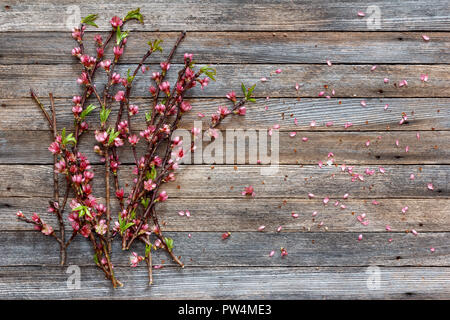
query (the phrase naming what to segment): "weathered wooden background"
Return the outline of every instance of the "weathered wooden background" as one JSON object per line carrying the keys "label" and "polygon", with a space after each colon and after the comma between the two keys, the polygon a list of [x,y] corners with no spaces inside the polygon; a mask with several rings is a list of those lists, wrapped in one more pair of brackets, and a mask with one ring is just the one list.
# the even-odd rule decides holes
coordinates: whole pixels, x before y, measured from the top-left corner
{"label": "weathered wooden background", "polygon": [[[191,1],[134,1],[130,4],[114,0],[96,0],[77,5],[74,1],[1,1],[0,13],[0,298],[149,298],[270,298],[274,299],[297,298],[450,298],[450,12],[448,0],[397,1],[387,0],[368,1],[347,0],[275,1],[225,0]],[[194,52],[198,63],[217,67],[218,80],[203,91],[195,90],[192,98],[195,109],[182,125],[190,128],[198,110],[210,114],[230,89],[239,90],[240,81],[250,84],[280,68],[284,71],[256,89],[257,103],[251,106],[246,117],[223,123],[223,128],[268,128],[276,123],[280,124],[280,172],[271,176],[260,176],[260,167],[249,165],[184,165],[177,181],[168,186],[171,197],[161,208],[169,235],[175,239],[175,254],[181,255],[187,266],[183,271],[175,267],[163,253],[157,261],[165,260],[165,268],[155,271],[155,284],[148,289],[146,268],[127,268],[127,255],[117,253],[115,263],[119,279],[126,285],[115,291],[94,266],[88,243],[79,238],[69,249],[69,263],[81,266],[81,290],[68,290],[66,268],[58,267],[58,249],[54,240],[45,237],[15,219],[16,210],[41,213],[46,220],[55,221],[45,210],[47,198],[51,195],[51,156],[47,150],[51,137],[39,110],[28,96],[29,87],[35,88],[43,98],[51,90],[56,98],[59,126],[71,127],[70,97],[79,91],[75,81],[80,68],[69,54],[74,44],[67,26],[78,5],[82,16],[92,13],[100,14],[99,31],[107,31],[109,17],[140,7],[145,19],[144,26],[130,23],[127,27],[133,32],[120,69],[125,70],[144,54],[148,39],[162,38],[166,49],[170,48],[180,30],[188,30],[188,35],[175,56],[174,63],[181,63],[183,52]],[[336,168],[318,168],[317,161],[326,159],[328,152],[334,152],[337,162],[355,166],[356,173],[383,165],[388,173],[367,178],[365,182],[351,183],[347,175],[336,174]],[[370,12],[369,6],[379,7],[380,23],[378,30],[371,28],[369,13],[365,18],[357,17],[357,11]],[[351,195],[345,211],[335,208],[331,203],[347,192]],[[137,104],[145,99],[147,82],[139,81],[135,91]],[[316,97],[325,84],[337,91],[331,100]],[[255,185],[255,199],[243,199],[239,192],[249,184]],[[363,227],[355,218],[360,213],[367,213],[371,224]],[[177,211],[187,209],[193,213],[190,219],[178,217]],[[290,255],[282,259],[279,255],[279,247],[286,247]],[[399,89],[392,84],[408,79],[408,87]],[[129,170],[130,156],[123,152],[125,171]],[[399,127],[402,111],[408,115],[407,123]],[[333,198],[325,209],[320,199],[326,196]],[[302,83],[299,102],[293,85]],[[227,241],[221,241],[221,232],[233,232]],[[100,163],[90,150],[84,149],[95,164]],[[430,75],[427,83],[420,82],[422,72]],[[255,232],[259,225],[266,225],[267,233]],[[316,119],[318,127],[311,131],[309,122]],[[317,195],[316,200],[307,200],[308,191]],[[435,192],[427,191],[428,182],[434,183]],[[314,222],[310,216],[313,211],[321,212]],[[404,231],[412,229],[419,231],[417,237]],[[352,128],[343,129],[344,122],[353,122]],[[369,266],[378,266],[380,274],[376,275]],[[289,138],[289,131],[299,131],[295,138]],[[422,41],[422,34],[427,34],[432,41]],[[285,227],[281,233],[274,232],[278,225]],[[87,37],[92,39],[95,34],[90,27]],[[367,101],[366,109],[359,106],[362,99]],[[334,126],[324,127],[326,121],[334,121]],[[273,258],[267,256],[271,250],[278,251]],[[298,220],[291,217],[292,211],[299,213]],[[410,207],[405,215],[400,212],[404,206]],[[391,233],[384,230],[387,224],[392,225]],[[374,275],[379,285],[370,285]],[[303,136],[309,137],[308,143],[300,142]],[[333,62],[332,68],[326,65],[327,58]],[[383,84],[384,77],[390,78],[390,84]],[[412,182],[409,177],[412,172],[417,176]],[[390,106],[386,112],[382,109],[387,102]],[[299,119],[299,126],[294,125],[293,118]],[[356,241],[361,232],[363,241]]]}

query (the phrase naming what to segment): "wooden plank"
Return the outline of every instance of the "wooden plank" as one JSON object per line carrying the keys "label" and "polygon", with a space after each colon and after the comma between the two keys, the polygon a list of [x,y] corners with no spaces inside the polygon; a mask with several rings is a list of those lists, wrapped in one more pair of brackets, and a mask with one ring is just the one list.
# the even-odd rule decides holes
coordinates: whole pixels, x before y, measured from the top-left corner
{"label": "wooden plank", "polygon": [[[259,165],[244,165],[240,166],[224,165],[213,166],[205,165],[181,165],[178,170],[177,180],[164,186],[170,197],[179,198],[242,198],[241,193],[246,186],[253,184],[257,198],[295,198],[308,199],[308,193],[314,193],[318,198],[329,197],[335,197],[339,198],[345,193],[349,193],[351,198],[447,198],[450,194],[450,174],[449,165],[385,165],[386,174],[378,173],[378,166],[354,166],[353,172],[364,176],[364,181],[351,182],[352,178],[347,172],[343,173],[340,167],[317,166],[281,165],[270,172],[264,171],[265,166]],[[17,197],[48,196],[53,192],[52,171],[52,165],[0,165],[0,197]],[[123,183],[131,183],[132,171],[131,167],[123,165],[120,173]],[[104,179],[94,179],[93,188],[95,196],[102,196],[101,192],[104,188]],[[93,165],[93,171],[98,174],[104,170],[103,166]],[[365,169],[376,170],[376,174],[369,176],[364,174]],[[434,186],[434,191],[428,190],[426,185],[431,182]],[[415,180],[410,179],[410,173],[415,174]],[[130,189],[128,184],[124,190]]]}
{"label": "wooden plank", "polygon": [[[450,63],[448,52],[450,48],[450,34],[445,32],[435,32],[427,33],[433,42],[423,42],[422,33],[414,32],[324,32],[320,33],[310,32],[190,32],[178,49],[172,61],[182,64],[184,52],[193,52],[197,62],[214,64],[227,63],[277,63],[288,63],[292,64],[303,63],[317,63],[322,64],[329,60],[336,64],[341,63],[364,64],[402,63],[407,64],[423,64]],[[0,33],[0,42],[9,44],[0,48],[0,64],[48,64],[77,63],[77,59],[70,55],[70,49],[76,45],[69,32],[44,32],[37,37],[35,32],[22,32],[18,33]],[[126,46],[134,50],[127,50],[121,60],[125,63],[139,63],[147,47],[149,39],[163,39],[164,54],[158,54],[148,60],[156,62],[167,55],[178,36],[178,32],[132,32]],[[98,32],[87,32],[84,40],[87,53],[94,54],[93,38]]]}
{"label": "wooden plank", "polygon": [[[290,136],[291,132],[279,132],[279,163],[284,164],[316,164],[320,161],[326,163],[329,152],[333,152],[338,163],[344,162],[348,164],[450,164],[450,131],[400,132],[300,132],[294,137]],[[49,132],[39,131],[0,131],[0,164],[53,164],[53,156],[47,149],[52,140]],[[253,146],[256,140],[260,141],[258,135],[267,135],[267,131],[258,132],[253,130],[238,130],[234,131],[222,131],[223,140],[222,144],[224,152],[222,162],[226,162],[226,156],[231,152],[240,157],[244,157],[245,163],[249,163],[249,151]],[[83,142],[80,146],[79,151],[87,155],[93,164],[100,164],[100,157],[93,151],[93,146],[97,144],[93,132],[83,138]],[[122,164],[134,164],[134,158],[129,144],[119,149],[119,156]],[[144,154],[146,144],[140,143],[138,150],[138,155]],[[240,143],[236,136],[247,135],[253,139],[243,139]],[[211,142],[203,141],[203,151]],[[234,144],[233,148],[227,145],[228,141]],[[236,158],[235,163],[245,164]],[[409,146],[409,151],[405,153],[405,146]],[[397,139],[400,143],[398,148],[395,143]],[[190,142],[185,142],[184,146],[190,146]],[[308,138],[307,142],[303,142],[302,138]],[[366,141],[370,141],[370,146],[366,146]],[[192,159],[191,155],[187,155],[186,159]],[[203,160],[202,164],[208,164],[207,160]],[[420,139],[417,139],[416,133],[420,135]]]}
{"label": "wooden plank", "polygon": [[[158,206],[158,212],[164,225],[164,231],[176,231],[193,232],[206,231],[225,232],[254,231],[263,224],[268,232],[275,232],[278,226],[282,226],[282,232],[308,232],[308,230],[316,232],[384,232],[388,224],[394,232],[401,232],[415,228],[419,232],[450,232],[450,219],[448,215],[450,208],[450,199],[394,199],[380,200],[378,205],[373,205],[371,200],[363,199],[338,200],[341,204],[345,204],[346,210],[332,204],[324,206],[321,200],[285,199],[235,199],[231,201],[227,199],[217,199],[213,202],[207,199],[170,199]],[[19,209],[29,216],[36,211],[44,220],[58,230],[55,215],[47,212],[49,198],[0,198],[0,231],[25,230],[33,230],[32,226],[16,219],[15,214]],[[366,212],[369,224],[364,226],[357,220],[357,216]],[[116,217],[119,210],[117,203],[113,199],[112,206],[113,217]],[[180,217],[177,212],[188,210],[192,213],[190,218]],[[407,214],[403,214],[401,209],[408,205]],[[299,217],[295,219],[291,217],[292,212],[298,213]],[[314,211],[319,212],[315,218],[311,216]],[[98,203],[104,203],[104,198],[98,199]],[[330,200],[333,204],[337,200]],[[323,225],[318,227],[322,221]]]}
{"label": "wooden plank", "polygon": [[[26,267],[0,267],[0,298],[7,299],[140,299],[311,299],[448,299],[450,295],[450,267],[380,267],[362,268],[358,267],[290,268],[217,268],[163,268],[154,272],[154,283],[149,289],[146,269],[142,267],[133,269],[117,267],[115,271],[119,279],[124,282],[124,288],[112,289],[109,282],[103,279],[101,272],[93,267],[81,267],[81,280],[79,290],[67,286],[68,277],[74,273],[66,267],[28,266]],[[377,280],[371,284],[370,280],[375,274]]]}
{"label": "wooden plank", "polygon": [[[250,85],[259,81],[260,77],[268,77],[269,81],[259,84],[255,92],[255,97],[297,97],[297,93],[294,87],[296,83],[301,83],[300,96],[305,97],[317,97],[324,89],[324,85],[328,86],[326,96],[334,89],[337,97],[403,97],[432,97],[436,98],[449,96],[450,79],[448,75],[450,71],[450,65],[379,65],[375,71],[371,71],[371,65],[335,65],[331,67],[325,65],[232,65],[210,65],[217,70],[217,82],[212,82],[204,91],[198,86],[189,93],[188,97],[222,97],[232,89],[241,95],[241,82]],[[80,73],[80,65],[0,65],[0,95],[5,98],[14,98],[29,97],[29,87],[35,88],[41,95],[46,95],[48,91],[52,91],[56,97],[72,97],[72,94],[81,94],[81,87],[76,84],[76,80]],[[149,97],[148,88],[149,84],[148,75],[139,73],[135,79],[133,96]],[[167,76],[168,81],[173,82],[181,65],[172,65]],[[102,91],[105,73],[101,71],[96,78],[98,83],[97,88]],[[124,75],[128,69],[132,69],[136,66],[124,64],[119,66],[117,71]],[[403,79],[408,80],[408,87],[397,88],[396,84]],[[426,83],[420,81],[420,75],[424,73],[428,73],[430,80]],[[385,76],[391,79],[389,84],[384,83]],[[279,67],[283,70],[281,74],[274,74]],[[151,65],[152,70],[157,67]]]}
{"label": "wooden plank", "polygon": [[[133,2],[134,7],[140,7],[145,17],[145,25],[130,24],[131,28],[141,30],[201,30],[208,31],[212,29],[219,31],[264,30],[290,30],[288,31],[310,30],[314,31],[331,30],[335,31],[350,30],[366,31],[371,29],[387,31],[426,30],[450,30],[448,23],[449,15],[448,3],[444,0],[430,1],[410,1],[394,2],[386,0],[378,0],[370,3],[370,7],[366,2],[355,0],[343,2],[330,2],[325,0],[296,2],[287,0],[267,1],[256,3],[250,0],[232,0],[228,1],[210,0],[199,3],[179,0],[171,2],[170,6],[163,0],[148,2],[142,0]],[[112,14],[123,16],[133,7],[117,0],[103,0],[86,3],[70,0],[60,1],[50,0],[37,4],[31,0],[23,1],[8,1],[8,5],[0,10],[0,24],[3,31],[65,31],[73,25],[72,18],[79,9],[82,17],[94,13],[99,13],[99,30],[109,30],[110,26],[108,22]],[[357,11],[367,11],[367,16],[363,18],[357,16]],[[379,16],[379,24],[370,21]]]}
{"label": "wooden plank", "polygon": [[[419,233],[416,237],[410,233],[371,233],[363,232],[363,240],[358,241],[358,233],[342,233],[322,232],[318,233],[292,232],[287,233],[235,232],[226,240],[222,239],[220,232],[192,232],[190,239],[187,232],[165,232],[164,235],[174,240],[174,253],[182,259],[187,267],[251,266],[366,266],[372,264],[380,266],[448,266],[450,262],[450,233]],[[21,265],[59,265],[59,246],[55,240],[35,231],[1,231],[0,236],[0,246],[3,253],[0,257],[0,266]],[[82,237],[77,237],[69,247],[67,264],[93,265],[91,242]],[[121,241],[113,241],[112,246],[112,260],[115,266],[128,266],[131,253],[121,250]],[[174,265],[169,256],[163,252],[153,253],[154,264]],[[137,242],[131,250],[142,254],[146,247]],[[280,247],[286,248],[288,256],[280,258]],[[268,257],[271,250],[276,250],[274,257]],[[431,246],[435,248],[434,254],[430,250]]]}
{"label": "wooden plank", "polygon": [[[247,105],[247,113],[245,117],[234,117],[226,119],[220,126],[224,129],[264,129],[269,128],[276,124],[280,124],[281,130],[318,131],[348,131],[357,130],[372,131],[389,130],[393,131],[416,130],[450,130],[450,98],[410,98],[400,98],[366,99],[368,108],[361,108],[360,99],[322,99],[318,98],[297,100],[293,98],[282,99],[274,98],[269,100],[259,98],[256,103]],[[2,131],[11,130],[47,130],[48,126],[40,110],[30,98],[10,99],[0,99],[0,127]],[[185,115],[179,127],[191,129],[196,121],[201,121],[204,128],[208,126],[210,115],[216,110],[218,105],[229,105],[225,99],[190,99],[194,109]],[[67,99],[56,99],[57,120],[59,128],[73,128],[73,116],[71,112],[71,102]],[[133,129],[144,130],[144,114],[143,110],[147,110],[149,103],[148,99],[137,98],[132,101],[142,108],[133,121]],[[98,111],[95,111],[87,118],[91,129],[98,129]],[[408,120],[402,125],[398,124],[403,112],[408,116]],[[118,106],[114,105],[110,118],[115,119],[117,115]],[[47,105],[48,99],[42,90],[42,101]],[[354,125],[345,130],[344,125],[349,121]],[[201,119],[197,116],[198,112],[205,114],[205,118]],[[312,129],[310,125],[311,121],[316,121],[316,127]],[[333,126],[329,127],[325,126],[328,121],[333,121]],[[389,104],[389,108],[384,112],[385,104]],[[294,122],[295,117],[299,121],[297,126]]]}

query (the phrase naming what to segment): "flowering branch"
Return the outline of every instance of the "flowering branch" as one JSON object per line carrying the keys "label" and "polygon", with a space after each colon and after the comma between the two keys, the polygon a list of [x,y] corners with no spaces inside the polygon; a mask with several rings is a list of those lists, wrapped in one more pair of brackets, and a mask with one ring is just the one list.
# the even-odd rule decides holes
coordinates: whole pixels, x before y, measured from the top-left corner
{"label": "flowering branch", "polygon": [[[182,138],[173,135],[182,118],[193,107],[185,99],[186,93],[199,84],[202,90],[215,78],[216,70],[207,66],[196,68],[192,54],[184,53],[184,65],[178,72],[176,82],[172,85],[165,79],[175,52],[185,37],[187,32],[181,32],[166,60],[160,63],[161,72],[152,72],[151,77],[149,107],[145,115],[146,129],[136,134],[132,128],[132,119],[139,111],[139,107],[131,103],[131,95],[136,76],[146,71],[145,63],[152,54],[158,51],[162,52],[161,40],[148,41],[149,47],[132,73],[129,69],[125,76],[114,71],[122,56],[130,33],[123,30],[126,22],[133,20],[144,21],[139,9],[130,12],[122,19],[116,16],[110,20],[112,28],[105,42],[100,35],[95,36],[96,58],[85,53],[84,33],[87,25],[96,27],[97,15],[89,15],[82,19],[80,26],[72,31],[72,37],[78,42],[71,54],[82,64],[82,71],[76,82],[84,88],[83,95],[72,97],[75,128],[73,133],[68,133],[65,128],[58,132],[53,94],[49,94],[52,112],[51,117],[32,89],[31,96],[42,111],[53,134],[53,141],[48,149],[53,155],[53,199],[48,210],[56,214],[60,230],[59,235],[35,213],[30,220],[19,211],[16,216],[24,222],[33,224],[35,228],[46,235],[54,237],[60,246],[62,266],[66,260],[66,250],[78,234],[90,241],[94,254],[94,262],[115,287],[123,285],[116,278],[111,260],[112,250],[111,242],[118,236],[121,240],[123,250],[129,250],[136,239],[145,244],[144,256],[132,252],[130,259],[131,267],[137,266],[140,261],[145,260],[148,270],[149,284],[153,284],[152,250],[162,249],[167,252],[173,261],[184,268],[183,262],[173,252],[174,240],[163,235],[158,217],[157,204],[168,200],[168,193],[162,189],[164,184],[175,180],[175,174],[180,162],[187,153],[182,147]],[[100,126],[94,133],[97,144],[94,149],[104,163],[105,195],[105,204],[97,202],[92,185],[94,175],[88,158],[78,151],[81,136],[88,131],[87,116],[95,110],[99,110]],[[255,86],[248,89],[243,85],[245,98],[237,102],[233,91],[226,96],[234,104],[231,109],[221,106],[212,117],[209,132],[212,137],[216,136],[216,127],[230,114],[245,115],[245,103],[254,101],[252,94]],[[126,144],[131,146],[135,166],[133,172],[135,176],[130,192],[126,196],[119,179],[120,162],[118,149]],[[70,202],[71,212],[68,218],[73,231],[70,237],[66,242],[63,214],[71,192],[73,196]],[[120,210],[112,228],[111,199],[111,175],[114,182],[115,197],[119,203]],[[108,76],[103,90],[100,95],[94,81],[97,70],[103,70]],[[66,182],[66,191],[60,204],[58,174],[63,174]],[[104,58],[107,45],[115,40],[112,50],[113,59]],[[115,102],[119,103],[117,118],[111,122],[109,118]],[[194,139],[200,133],[200,129],[192,128]],[[91,96],[100,106],[87,103]],[[141,155],[138,154],[138,143],[143,146]],[[189,151],[194,151],[195,147],[192,143]],[[116,94],[111,92],[117,87]]]}

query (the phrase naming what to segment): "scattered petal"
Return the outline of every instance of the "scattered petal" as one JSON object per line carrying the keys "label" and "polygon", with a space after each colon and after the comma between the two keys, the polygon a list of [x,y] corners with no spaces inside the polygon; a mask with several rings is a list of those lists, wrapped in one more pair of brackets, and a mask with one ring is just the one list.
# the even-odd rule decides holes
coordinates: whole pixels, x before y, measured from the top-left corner
{"label": "scattered petal", "polygon": [[425,35],[422,35],[423,40],[425,41],[429,41],[430,40],[429,36],[428,36],[424,34]]}

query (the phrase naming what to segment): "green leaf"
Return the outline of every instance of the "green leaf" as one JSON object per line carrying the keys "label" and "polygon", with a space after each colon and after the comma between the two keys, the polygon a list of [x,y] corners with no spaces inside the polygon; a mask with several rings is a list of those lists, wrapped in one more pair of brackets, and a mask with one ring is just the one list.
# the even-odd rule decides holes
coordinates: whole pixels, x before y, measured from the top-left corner
{"label": "green leaf", "polygon": [[256,86],[256,82],[252,87],[248,89],[248,98],[249,96],[249,99],[252,94]]}
{"label": "green leaf", "polygon": [[120,26],[118,26],[116,32],[116,42],[118,46],[124,38],[125,39],[128,35],[129,33],[128,31],[122,32],[121,33]]}
{"label": "green leaf", "polygon": [[97,108],[97,107],[92,104],[90,104],[85,110],[84,109],[80,115],[80,117],[82,120],[94,110]]}
{"label": "green leaf", "polygon": [[145,117],[147,122],[151,121],[152,116],[152,112],[151,110],[145,113]]}
{"label": "green leaf", "polygon": [[129,68],[128,70],[127,73],[127,80],[128,84],[131,84],[135,77],[135,76],[130,75],[131,72]]}
{"label": "green leaf", "polygon": [[212,80],[215,81],[216,70],[215,69],[208,66],[203,66],[205,67],[200,68],[201,73],[203,73],[207,76]]}
{"label": "green leaf", "polygon": [[137,9],[130,11],[127,14],[123,20],[123,21],[127,21],[130,20],[135,19],[142,23],[143,23],[143,16],[140,12],[140,8],[137,8]]}
{"label": "green leaf", "polygon": [[154,165],[151,166],[150,178],[151,180],[155,180],[155,179],[157,175],[157,171]]}
{"label": "green leaf", "polygon": [[174,247],[173,240],[174,239],[170,238],[165,237],[165,242],[169,251],[172,251],[173,247]]}
{"label": "green leaf", "polygon": [[254,102],[252,103],[256,102],[256,99],[252,98],[248,98],[250,99],[246,99],[250,102]]}
{"label": "green leaf", "polygon": [[151,245],[146,244],[145,255],[147,257],[149,256],[151,249]]}
{"label": "green leaf", "polygon": [[111,109],[107,109],[103,106],[102,105],[102,110],[100,112],[100,118],[102,126],[104,124],[105,124],[111,112]]}
{"label": "green leaf", "polygon": [[108,128],[107,132],[109,136],[108,144],[112,144],[116,138],[120,135],[120,132],[114,132],[116,131],[112,128]]}
{"label": "green leaf", "polygon": [[245,83],[241,83],[241,88],[244,95],[245,97],[247,94],[247,89],[244,84]]}
{"label": "green leaf", "polygon": [[98,28],[98,26],[94,21],[98,18],[98,14],[91,14],[87,16],[83,18],[82,17],[81,23],[84,24],[94,26],[94,27]]}
{"label": "green leaf", "polygon": [[142,206],[143,204],[144,209],[146,209],[148,207],[150,200],[149,198],[143,198],[141,201]]}
{"label": "green leaf", "polygon": [[153,52],[158,51],[163,52],[163,50],[161,46],[160,45],[163,41],[164,40],[157,39],[153,41],[153,43],[150,41],[147,42]]}
{"label": "green leaf", "polygon": [[94,261],[96,264],[97,265],[99,265],[99,260],[96,252],[93,257]]}

